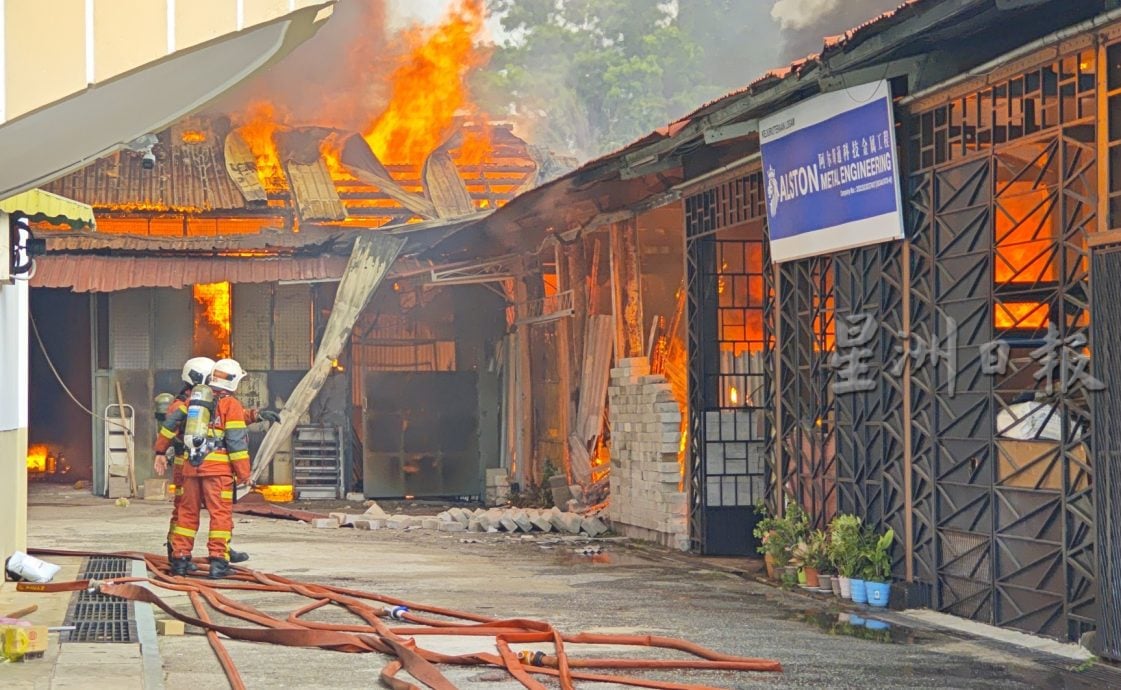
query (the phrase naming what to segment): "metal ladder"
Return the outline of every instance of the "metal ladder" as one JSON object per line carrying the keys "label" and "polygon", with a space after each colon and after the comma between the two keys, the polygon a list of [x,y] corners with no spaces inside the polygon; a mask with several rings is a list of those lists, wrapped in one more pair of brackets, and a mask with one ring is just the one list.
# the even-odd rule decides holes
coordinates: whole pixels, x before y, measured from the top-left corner
{"label": "metal ladder", "polygon": [[344,485],[342,427],[327,425],[298,425],[294,431],[292,445],[292,456],[294,491],[297,499],[337,499],[342,497]]}

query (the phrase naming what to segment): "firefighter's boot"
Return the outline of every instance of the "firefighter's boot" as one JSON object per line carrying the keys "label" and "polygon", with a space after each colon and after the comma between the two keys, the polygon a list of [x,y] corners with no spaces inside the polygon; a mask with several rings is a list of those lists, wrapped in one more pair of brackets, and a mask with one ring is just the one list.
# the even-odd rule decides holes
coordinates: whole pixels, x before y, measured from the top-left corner
{"label": "firefighter's boot", "polygon": [[182,577],[187,576],[190,571],[190,566],[193,565],[189,557],[177,557],[171,559],[171,566],[170,570],[172,575]]}
{"label": "firefighter's boot", "polygon": [[229,563],[235,564],[247,561],[250,557],[247,552],[238,551],[232,548],[228,548],[229,556]]}
{"label": "firefighter's boot", "polygon": [[224,558],[210,557],[209,562],[210,567],[208,577],[210,579],[220,579],[231,575],[233,571],[230,566],[230,562]]}
{"label": "firefighter's boot", "polygon": [[[187,572],[192,573],[196,572],[198,568],[192,559],[187,559]],[[173,554],[173,550],[170,542],[166,542],[168,561],[170,565],[174,560]]]}

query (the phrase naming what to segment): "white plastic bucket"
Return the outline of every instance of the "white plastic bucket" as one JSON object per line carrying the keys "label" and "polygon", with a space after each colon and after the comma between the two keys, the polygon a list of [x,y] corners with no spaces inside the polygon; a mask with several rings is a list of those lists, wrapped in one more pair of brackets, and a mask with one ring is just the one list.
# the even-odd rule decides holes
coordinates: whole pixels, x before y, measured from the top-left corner
{"label": "white plastic bucket", "polygon": [[7,569],[24,580],[37,583],[49,583],[62,567],[30,556],[17,550],[8,560]]}

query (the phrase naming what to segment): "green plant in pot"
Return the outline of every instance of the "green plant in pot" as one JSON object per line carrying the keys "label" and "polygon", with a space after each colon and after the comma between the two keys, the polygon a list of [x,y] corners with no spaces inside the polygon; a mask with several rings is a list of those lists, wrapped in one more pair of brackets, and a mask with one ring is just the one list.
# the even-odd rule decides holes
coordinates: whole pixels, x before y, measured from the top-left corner
{"label": "green plant in pot", "polygon": [[788,534],[784,518],[768,515],[764,506],[760,503],[755,509],[762,517],[756,523],[753,533],[758,541],[757,551],[764,556],[768,577],[775,579],[780,573],[780,569],[785,568],[789,559],[789,552],[790,546]]}
{"label": "green plant in pot", "polygon": [[848,598],[851,594],[851,579],[858,576],[857,570],[861,564],[862,537],[863,527],[861,518],[853,515],[842,514],[835,517],[830,525],[829,557],[838,574],[838,582],[841,596]]}
{"label": "green plant in pot", "polygon": [[890,528],[880,536],[870,532],[866,541],[864,554],[863,577],[866,583],[868,603],[873,606],[884,607],[888,605],[890,597],[891,551],[894,540],[894,532]]}
{"label": "green plant in pot", "polygon": [[[830,546],[828,534],[821,530],[816,530],[809,536],[808,549],[807,568],[816,571],[818,583],[817,589],[832,592],[831,577],[831,571],[832,567],[829,552]],[[809,577],[807,573],[807,584],[810,584]]]}

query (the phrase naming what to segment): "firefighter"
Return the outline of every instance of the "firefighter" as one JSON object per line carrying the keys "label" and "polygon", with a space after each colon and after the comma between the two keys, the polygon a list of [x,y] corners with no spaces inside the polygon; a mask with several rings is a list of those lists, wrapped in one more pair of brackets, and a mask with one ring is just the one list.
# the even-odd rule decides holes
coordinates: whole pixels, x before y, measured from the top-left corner
{"label": "firefighter", "polygon": [[[181,379],[185,385],[178,394],[163,407],[161,400],[170,394],[161,394],[157,399],[156,417],[162,422],[154,447],[155,455],[154,468],[155,475],[162,475],[166,473],[168,462],[167,451],[172,450],[173,465],[172,482],[175,487],[175,493],[166,544],[169,562],[172,557],[171,538],[176,526],[183,498],[183,466],[186,460],[186,449],[182,441],[182,421],[186,416],[187,400],[193,386],[204,383],[209,376],[215,364],[214,360],[208,357],[193,357],[185,363],[181,373]],[[189,570],[193,571],[198,569],[191,562]]]}
{"label": "firefighter", "polygon": [[[182,379],[185,385],[174,399],[170,394],[162,394],[156,398],[156,417],[161,423],[160,433],[155,445],[156,456],[153,469],[156,475],[164,475],[168,464],[167,450],[173,450],[173,467],[172,483],[176,487],[170,526],[166,545],[169,561],[172,557],[171,535],[175,528],[184,493],[183,468],[187,456],[182,437],[188,399],[193,386],[206,381],[214,367],[214,360],[207,357],[197,357],[186,361],[182,373]],[[272,411],[259,411],[254,409],[247,411],[247,422],[252,423],[260,420],[279,421],[279,415]],[[230,562],[239,563],[249,560],[249,554],[230,548]],[[187,568],[192,572],[197,570],[192,561]]]}
{"label": "firefighter", "polygon": [[235,484],[248,484],[250,480],[250,465],[245,410],[233,394],[246,374],[236,360],[223,359],[216,362],[208,380],[213,393],[213,408],[202,452],[196,461],[193,457],[183,466],[184,482],[183,501],[172,536],[173,557],[171,563],[172,575],[182,576],[187,574],[200,518],[200,508],[205,507],[210,517],[207,547],[210,567],[209,578],[218,579],[231,573],[229,545],[233,528],[232,507]]}

